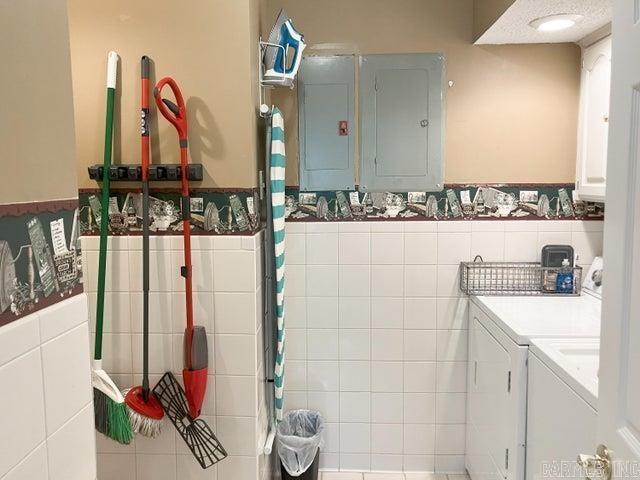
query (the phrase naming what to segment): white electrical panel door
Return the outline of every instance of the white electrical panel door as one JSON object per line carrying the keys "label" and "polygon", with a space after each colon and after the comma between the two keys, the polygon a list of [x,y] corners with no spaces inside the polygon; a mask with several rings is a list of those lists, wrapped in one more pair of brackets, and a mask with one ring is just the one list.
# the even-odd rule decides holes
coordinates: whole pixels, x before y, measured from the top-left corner
{"label": "white electrical panel door", "polygon": [[603,202],[605,197],[609,119],[609,109],[611,62],[611,40],[610,36],[583,50],[580,109],[577,156],[577,191],[581,199]]}

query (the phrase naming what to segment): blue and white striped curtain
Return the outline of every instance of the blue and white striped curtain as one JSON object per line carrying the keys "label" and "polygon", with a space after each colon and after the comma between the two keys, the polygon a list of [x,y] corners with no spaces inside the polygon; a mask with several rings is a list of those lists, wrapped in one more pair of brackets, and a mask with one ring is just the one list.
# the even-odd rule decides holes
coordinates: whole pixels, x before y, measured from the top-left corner
{"label": "blue and white striped curtain", "polygon": [[284,298],[285,286],[285,173],[286,161],[284,135],[284,121],[280,109],[274,108],[272,115],[270,170],[270,181],[272,200],[273,234],[275,254],[276,284],[277,343],[274,378],[275,412],[277,422],[282,421],[284,406],[284,374],[285,352]]}

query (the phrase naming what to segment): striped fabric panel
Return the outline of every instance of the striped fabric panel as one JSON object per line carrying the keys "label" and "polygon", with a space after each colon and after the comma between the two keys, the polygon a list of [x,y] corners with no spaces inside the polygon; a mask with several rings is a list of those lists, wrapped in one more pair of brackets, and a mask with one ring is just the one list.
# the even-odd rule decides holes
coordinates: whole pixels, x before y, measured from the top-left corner
{"label": "striped fabric panel", "polygon": [[272,126],[270,168],[270,179],[272,199],[272,206],[276,276],[276,303],[277,325],[277,350],[275,362],[274,382],[275,406],[276,422],[282,421],[284,407],[284,375],[285,353],[284,298],[285,286],[285,173],[286,161],[284,137],[284,121],[280,109],[274,108],[272,115]]}

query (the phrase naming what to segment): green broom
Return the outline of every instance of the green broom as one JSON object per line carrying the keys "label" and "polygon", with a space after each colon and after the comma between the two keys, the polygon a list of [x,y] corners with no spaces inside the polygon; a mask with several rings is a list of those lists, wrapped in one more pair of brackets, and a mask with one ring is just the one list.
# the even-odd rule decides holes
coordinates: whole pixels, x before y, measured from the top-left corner
{"label": "green broom", "polygon": [[94,359],[92,369],[92,383],[94,395],[94,408],[95,426],[98,431],[118,442],[124,444],[129,444],[132,440],[133,434],[124,398],[117,387],[107,374],[102,368],[102,345],[105,291],[107,242],[108,238],[110,184],[109,173],[111,164],[113,131],[113,117],[117,70],[118,56],[116,52],[111,51],[108,55],[107,74],[107,100],[103,174],[103,183],[101,203],[100,238],[98,281]]}

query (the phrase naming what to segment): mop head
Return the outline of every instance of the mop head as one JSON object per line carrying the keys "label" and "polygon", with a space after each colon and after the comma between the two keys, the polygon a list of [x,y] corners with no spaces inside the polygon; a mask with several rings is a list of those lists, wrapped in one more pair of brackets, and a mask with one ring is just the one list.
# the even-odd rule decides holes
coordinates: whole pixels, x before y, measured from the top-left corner
{"label": "mop head", "polygon": [[140,385],[124,392],[124,396],[129,418],[133,432],[137,433],[150,438],[155,438],[161,433],[164,414],[163,409],[153,393],[149,392],[145,401],[143,388]]}
{"label": "mop head", "polygon": [[92,371],[92,382],[94,397],[94,411],[95,427],[99,432],[112,439],[122,444],[130,444],[133,438],[133,432],[124,398],[116,386],[104,370],[101,370],[101,361],[95,361]]}
{"label": "mop head", "polygon": [[172,373],[168,371],[160,380],[153,390],[167,416],[171,421],[202,468],[207,469],[227,457],[227,453],[207,423],[202,418],[194,419],[190,417],[186,394]]}

